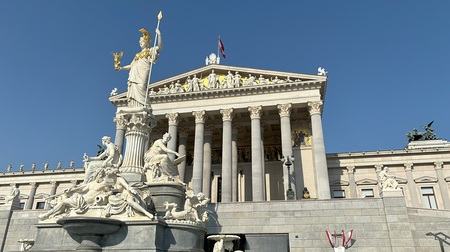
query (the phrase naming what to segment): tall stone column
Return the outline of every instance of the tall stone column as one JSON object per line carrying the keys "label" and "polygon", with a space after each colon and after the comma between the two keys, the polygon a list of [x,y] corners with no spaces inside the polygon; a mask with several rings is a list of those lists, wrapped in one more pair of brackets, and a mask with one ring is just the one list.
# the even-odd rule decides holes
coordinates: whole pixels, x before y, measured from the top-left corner
{"label": "tall stone column", "polygon": [[37,184],[35,182],[31,182],[30,184],[31,186],[30,195],[29,193],[29,198],[25,207],[25,209],[32,209],[37,188]]}
{"label": "tall stone column", "polygon": [[[57,183],[56,181],[52,181],[50,182],[51,184],[50,196],[52,196],[56,194],[57,187]],[[51,204],[50,206],[49,202],[46,201],[45,208],[46,209],[51,209]]]}
{"label": "tall stone column", "polygon": [[239,124],[234,122],[232,130],[232,167],[231,171],[232,175],[232,202],[237,202],[238,200],[238,175],[239,177],[238,170],[238,159],[237,142],[238,136]]}
{"label": "tall stone column", "polygon": [[129,182],[143,182],[145,178],[143,166],[144,166],[144,156],[145,146],[148,141],[148,137],[152,127],[156,124],[156,120],[152,114],[150,109],[143,109],[139,112],[123,112],[122,116],[127,120],[127,130],[125,135],[126,139],[126,145],[123,163],[120,169],[122,176]]}
{"label": "tall stone column", "polygon": [[352,198],[357,198],[357,191],[355,179],[354,174],[355,170],[355,166],[348,166],[345,168],[347,168],[349,180],[350,196]]}
{"label": "tall stone column", "polygon": [[193,172],[192,183],[194,192],[197,193],[201,192],[203,188],[202,186],[203,178],[203,160],[204,134],[205,112],[204,110],[202,111],[194,111],[193,114],[195,117],[195,124],[196,122],[195,129],[194,149]]}
{"label": "tall stone column", "polygon": [[312,144],[314,164],[316,171],[317,194],[319,199],[331,199],[329,180],[324,141],[322,126],[321,112],[323,103],[322,101],[315,101],[313,102],[308,102],[309,112],[311,117],[312,135]]}
{"label": "tall stone column", "polygon": [[[187,139],[190,131],[189,130],[187,127],[182,127],[184,128],[180,128],[179,135],[179,141],[178,154],[179,152],[180,156],[187,155],[187,150],[186,152],[187,144]],[[178,170],[180,178],[181,181],[185,182],[185,175],[187,160],[186,162],[186,159],[178,165]]]}
{"label": "tall stone column", "polygon": [[266,185],[266,181],[265,166],[265,162],[264,143],[264,134],[265,122],[266,121],[262,120],[260,122],[260,129],[261,139],[260,143],[261,159],[261,168],[263,180],[264,196],[264,200],[267,201],[271,199],[268,199],[268,194],[270,194],[270,192],[267,192],[268,187]]}
{"label": "tall stone column", "polygon": [[262,112],[262,106],[257,106],[253,107],[249,107],[248,110],[250,112],[251,124],[251,141],[252,163],[252,201],[264,201],[265,197],[264,178],[264,173],[262,167],[262,161],[263,161],[261,153],[261,127],[260,120]]}
{"label": "tall stone column", "polygon": [[[282,149],[282,153],[283,157],[287,156],[291,156],[293,155],[291,139],[291,130],[290,115],[292,107],[291,103],[287,104],[279,104],[277,107],[279,112],[280,118],[281,137]],[[294,190],[295,196],[297,193],[295,192],[296,186],[293,179],[295,176],[294,172],[295,170],[294,163],[290,167],[290,172],[288,175],[288,170],[286,166],[283,165],[284,189],[284,195],[286,200],[287,198],[286,192],[287,192],[289,188],[289,183],[292,190]]]}
{"label": "tall stone column", "polygon": [[232,107],[229,109],[221,109],[220,112],[222,114],[223,124],[223,132],[222,153],[222,202],[231,202],[232,198],[232,140],[232,119],[234,115]]}
{"label": "tall stone column", "polygon": [[440,193],[444,204],[444,208],[446,209],[450,209],[450,202],[449,193],[449,189],[442,170],[443,168],[443,162],[441,161],[436,161],[435,163],[434,161],[434,166],[438,180],[439,187],[440,189]]}
{"label": "tall stone column", "polygon": [[[172,150],[176,150],[177,144],[177,135],[178,117],[178,113],[168,113],[167,115],[166,113],[166,118],[168,118],[168,132],[171,136],[171,140],[167,143],[167,147]],[[174,154],[169,154],[169,157],[173,160],[176,158]]]}
{"label": "tall stone column", "polygon": [[410,194],[412,205],[414,207],[419,207],[419,198],[416,189],[416,184],[414,180],[412,172],[413,168],[413,164],[411,163],[405,163],[404,165],[406,174],[408,187]]}
{"label": "tall stone column", "polygon": [[124,140],[126,139],[124,138],[126,129],[127,121],[122,117],[124,116],[116,116],[113,120],[116,124],[116,130],[115,141],[115,145],[117,145],[118,149],[121,154],[123,154]]}
{"label": "tall stone column", "polygon": [[207,125],[204,134],[204,148],[203,169],[203,187],[202,191],[205,195],[206,197],[210,198],[211,192],[211,176],[212,146],[211,148],[212,142],[212,137],[214,129],[214,125]]}

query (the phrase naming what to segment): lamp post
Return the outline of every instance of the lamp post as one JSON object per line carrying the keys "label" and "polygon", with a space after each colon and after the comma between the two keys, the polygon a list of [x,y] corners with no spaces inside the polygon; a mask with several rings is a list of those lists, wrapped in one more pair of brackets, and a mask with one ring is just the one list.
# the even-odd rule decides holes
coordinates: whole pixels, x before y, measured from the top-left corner
{"label": "lamp post", "polygon": [[294,156],[284,156],[281,160],[286,167],[287,167],[288,177],[288,188],[286,192],[286,195],[287,199],[292,200],[295,198],[295,193],[291,186],[291,180],[290,167],[293,163],[291,162],[294,161]]}

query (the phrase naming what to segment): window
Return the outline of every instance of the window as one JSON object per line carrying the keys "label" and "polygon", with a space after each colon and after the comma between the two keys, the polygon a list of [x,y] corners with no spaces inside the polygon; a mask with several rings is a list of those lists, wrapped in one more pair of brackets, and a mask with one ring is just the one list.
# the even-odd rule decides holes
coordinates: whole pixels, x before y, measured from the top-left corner
{"label": "window", "polygon": [[345,198],[345,191],[343,190],[333,190],[333,198]]}
{"label": "window", "polygon": [[437,206],[434,192],[433,187],[422,187],[421,190],[422,195],[423,205],[425,208],[433,209],[437,209]]}
{"label": "window", "polygon": [[21,210],[22,209],[23,210],[25,206],[25,203],[24,202],[20,202],[19,206]]}
{"label": "window", "polygon": [[366,197],[374,197],[374,193],[373,189],[362,189],[361,191],[363,196]]}
{"label": "window", "polygon": [[45,202],[37,202],[36,205],[36,209],[44,209],[45,207]]}

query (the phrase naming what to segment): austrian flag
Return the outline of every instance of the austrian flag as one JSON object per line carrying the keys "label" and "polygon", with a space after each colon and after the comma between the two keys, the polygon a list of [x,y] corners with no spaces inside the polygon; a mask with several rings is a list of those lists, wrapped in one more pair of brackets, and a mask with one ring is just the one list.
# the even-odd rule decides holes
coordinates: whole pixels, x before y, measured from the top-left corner
{"label": "austrian flag", "polygon": [[218,49],[220,50],[221,54],[223,57],[224,58],[226,58],[225,50],[222,40],[220,39],[220,35],[218,38]]}

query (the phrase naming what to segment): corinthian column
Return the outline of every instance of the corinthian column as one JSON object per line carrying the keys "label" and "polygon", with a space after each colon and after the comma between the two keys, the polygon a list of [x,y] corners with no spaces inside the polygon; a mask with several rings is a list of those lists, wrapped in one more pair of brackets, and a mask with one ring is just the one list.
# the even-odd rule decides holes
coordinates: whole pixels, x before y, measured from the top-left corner
{"label": "corinthian column", "polygon": [[126,139],[126,145],[123,163],[120,169],[121,174],[129,182],[142,182],[145,178],[143,166],[144,166],[144,158],[145,146],[149,139],[149,134],[156,121],[150,110],[145,109],[140,112],[125,112],[121,115],[127,120],[127,130],[125,135]]}
{"label": "corinthian column", "polygon": [[25,209],[32,209],[34,201],[35,193],[36,195],[37,184],[35,182],[31,182],[30,184],[31,186],[30,195],[29,193],[29,198],[26,204]]}
{"label": "corinthian column", "polygon": [[350,198],[357,198],[356,182],[355,179],[354,174],[355,170],[355,166],[348,166],[345,168],[347,168],[349,180],[350,196]]}
{"label": "corinthian column", "polygon": [[[168,118],[168,132],[171,136],[171,140],[167,143],[167,147],[172,150],[176,150],[177,144],[177,135],[178,117],[178,113],[168,113],[167,115],[166,113],[166,118]],[[176,158],[174,154],[169,154],[169,157],[173,160]]]}
{"label": "corinthian column", "polygon": [[211,149],[212,141],[212,137],[214,129],[214,125],[208,125],[205,130],[204,137],[204,149],[203,170],[203,187],[202,191],[208,199],[209,197],[210,199],[211,191],[211,167],[212,147]]}
{"label": "corinthian column", "polygon": [[323,135],[322,126],[321,113],[323,102],[321,101],[316,101],[312,102],[308,102],[309,112],[311,117],[312,135],[312,145],[313,153],[314,165],[316,172],[317,194],[319,199],[330,199],[331,197],[330,192],[329,179],[326,158],[324,139]]}
{"label": "corinthian column", "polygon": [[222,153],[222,202],[231,202],[232,198],[232,148],[232,119],[234,115],[232,107],[229,109],[221,109],[220,112],[222,114],[223,124],[223,132]]}
{"label": "corinthian column", "polygon": [[[277,107],[279,111],[280,119],[281,137],[282,149],[282,153],[283,157],[288,156],[293,156],[291,137],[291,130],[290,115],[292,107],[291,103],[288,104],[279,104]],[[289,188],[289,182],[291,185],[291,189],[295,191],[296,187],[295,183],[293,181],[295,168],[293,163],[290,168],[290,173],[289,175],[287,167],[283,165],[284,190],[284,192],[287,192]],[[287,197],[285,193],[285,200]]]}
{"label": "corinthian column", "polygon": [[450,204],[449,191],[447,183],[445,180],[445,178],[442,170],[443,168],[443,162],[441,161],[436,161],[435,163],[434,161],[434,166],[438,180],[439,187],[442,199],[444,204],[444,208],[446,209],[450,209]]}
{"label": "corinthian column", "polygon": [[124,139],[127,122],[124,118],[124,117],[119,115],[112,120],[116,123],[116,130],[115,141],[115,145],[117,145],[118,149],[121,154],[123,154]]}
{"label": "corinthian column", "polygon": [[413,171],[413,164],[411,163],[408,163],[404,164],[407,180],[408,187],[410,194],[411,198],[412,206],[418,208],[419,206],[419,200],[418,195],[416,189],[416,184],[413,178],[412,169]]}
{"label": "corinthian column", "polygon": [[193,175],[192,179],[193,189],[196,194],[202,191],[203,169],[203,158],[204,132],[205,114],[205,110],[201,111],[194,111],[193,114],[195,117],[195,124],[196,122],[195,129],[194,150],[193,171]]}
{"label": "corinthian column", "polygon": [[[178,153],[182,156],[187,154],[186,147],[187,149],[187,139],[190,131],[189,128],[185,127],[184,127],[180,129],[179,138],[179,142]],[[186,159],[178,165],[178,169],[180,178],[181,181],[185,182],[185,177],[186,163]]]}
{"label": "corinthian column", "polygon": [[264,185],[264,173],[262,168],[261,133],[261,126],[260,119],[262,111],[262,106],[257,106],[255,107],[249,107],[248,110],[250,112],[251,124],[251,141],[252,163],[252,197],[253,201],[264,201],[265,190]]}
{"label": "corinthian column", "polygon": [[[56,181],[52,181],[50,182],[51,186],[51,187],[50,195],[48,196],[52,196],[56,194],[57,186],[58,185]],[[51,209],[51,206],[47,200],[45,204],[45,209]]]}

